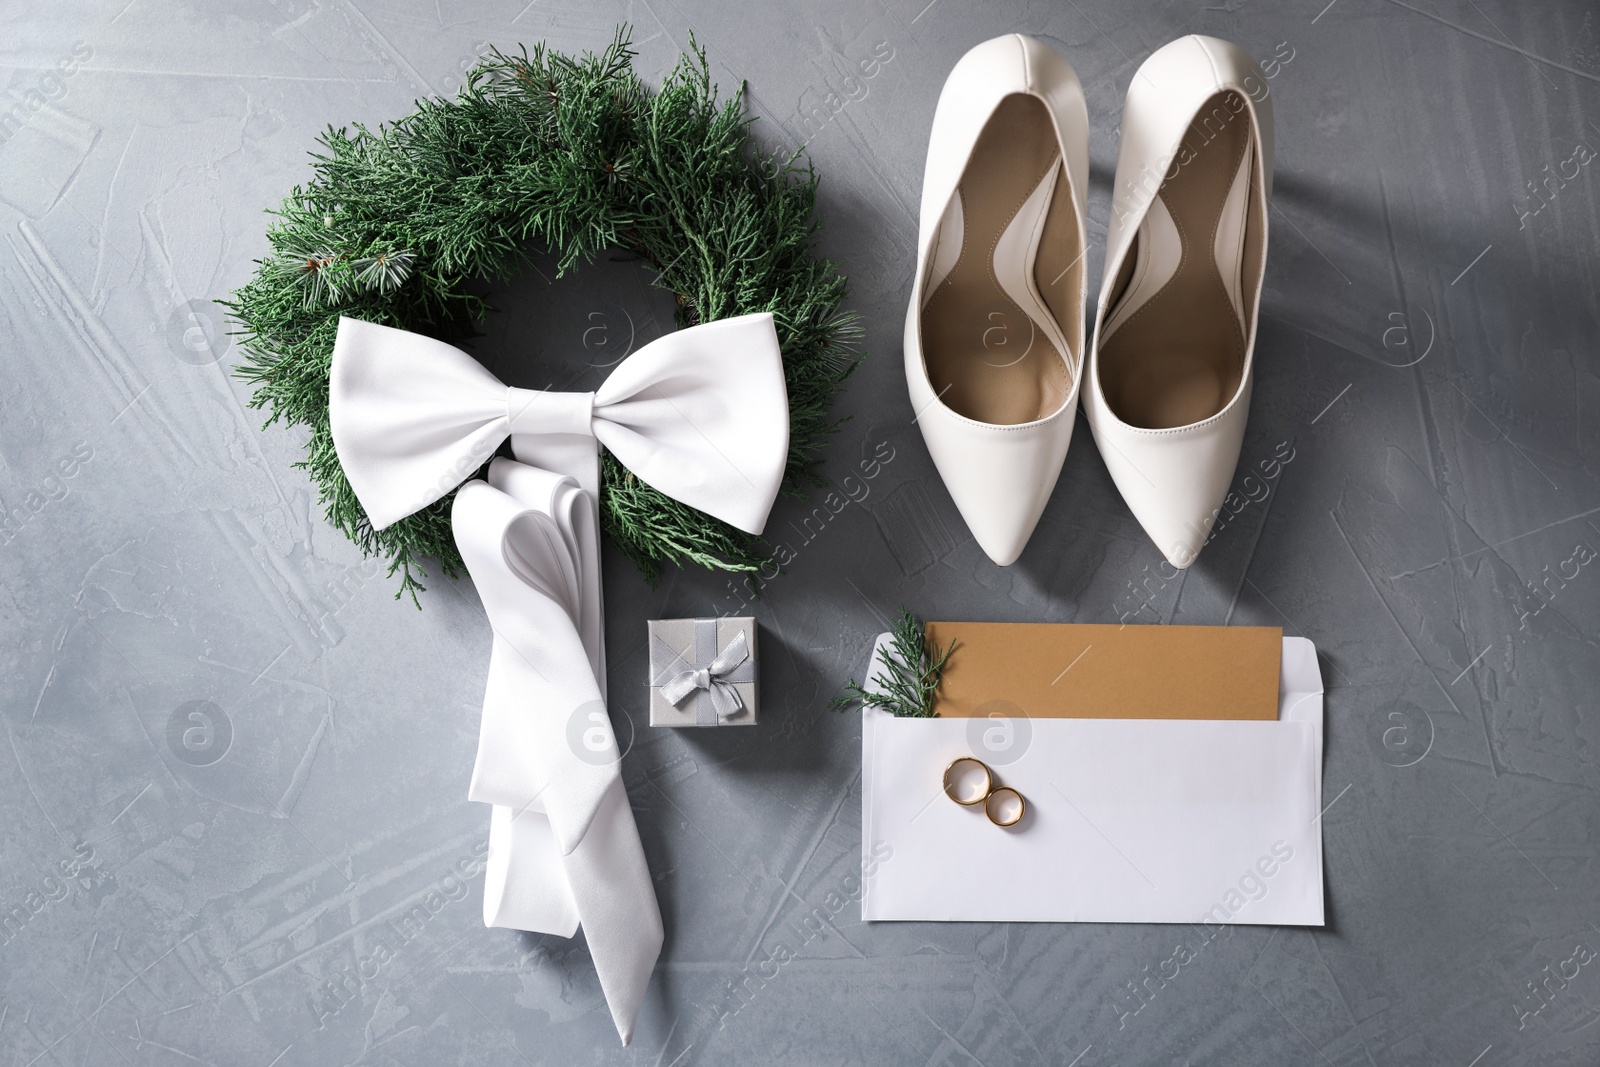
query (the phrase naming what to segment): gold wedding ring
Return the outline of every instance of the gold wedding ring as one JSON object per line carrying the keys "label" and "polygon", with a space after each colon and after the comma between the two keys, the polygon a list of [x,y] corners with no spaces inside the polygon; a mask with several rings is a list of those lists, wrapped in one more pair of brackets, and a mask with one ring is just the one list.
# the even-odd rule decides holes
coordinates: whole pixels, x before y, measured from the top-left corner
{"label": "gold wedding ring", "polygon": [[[1011,827],[1020,822],[1026,810],[1026,802],[1021,793],[1009,786],[994,786],[994,774],[987,765],[974,757],[964,756],[951,761],[943,773],[943,788],[946,795],[957,804],[968,807],[982,804],[986,815],[993,824],[1002,827]],[[959,779],[966,776],[974,768],[982,772],[982,790],[965,795],[958,791]],[[1010,813],[1007,801],[1015,800],[1015,811]]]}
{"label": "gold wedding ring", "polygon": [[[1020,822],[1026,810],[1026,801],[1019,792],[1008,786],[1001,786],[990,791],[985,800],[985,812],[991,822],[998,826],[1005,827],[1013,826]],[[1008,818],[1001,814],[997,814],[996,800],[1003,800],[1008,797],[1015,799],[1016,805],[1015,812]],[[998,807],[999,812],[1005,812],[1005,807]]]}
{"label": "gold wedding ring", "polygon": [[[946,794],[953,801],[964,806],[970,806],[985,802],[992,791],[993,776],[991,771],[983,762],[972,757],[959,757],[948,765],[943,774],[943,787]],[[969,764],[983,771],[983,784],[982,791],[964,800],[956,791],[952,773],[965,764]]]}

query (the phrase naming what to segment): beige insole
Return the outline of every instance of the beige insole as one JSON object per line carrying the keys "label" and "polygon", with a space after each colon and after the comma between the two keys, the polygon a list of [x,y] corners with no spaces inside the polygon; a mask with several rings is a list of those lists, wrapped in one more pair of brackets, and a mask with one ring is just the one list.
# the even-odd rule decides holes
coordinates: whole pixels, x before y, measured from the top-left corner
{"label": "beige insole", "polygon": [[[985,423],[1011,425],[1039,420],[1062,408],[1073,382],[1068,362],[1040,325],[1005,292],[994,275],[994,247],[1026,200],[1061,159],[1056,135],[1045,105],[1035,97],[1017,94],[1003,100],[980,134],[959,186],[964,222],[960,258],[922,308],[923,355],[933,389],[945,404],[966,417]],[[1037,256],[1032,268],[1035,286],[1064,337],[1076,338],[1081,317],[1080,293],[1083,265],[1071,189],[1064,173],[1059,175],[1045,216]]]}
{"label": "beige insole", "polygon": [[[1142,428],[1161,429],[1186,426],[1217,414],[1237,392],[1245,368],[1245,336],[1214,255],[1217,229],[1229,190],[1251,141],[1250,117],[1243,107],[1233,110],[1225,93],[1212,98],[1198,112],[1209,119],[1219,107],[1232,116],[1219,130],[1191,124],[1185,143],[1194,155],[1164,180],[1158,192],[1177,227],[1182,245],[1181,264],[1166,285],[1102,342],[1099,355],[1101,385],[1110,407],[1123,422]],[[1124,288],[1111,307],[1123,298],[1137,251],[1130,251],[1119,284]]]}

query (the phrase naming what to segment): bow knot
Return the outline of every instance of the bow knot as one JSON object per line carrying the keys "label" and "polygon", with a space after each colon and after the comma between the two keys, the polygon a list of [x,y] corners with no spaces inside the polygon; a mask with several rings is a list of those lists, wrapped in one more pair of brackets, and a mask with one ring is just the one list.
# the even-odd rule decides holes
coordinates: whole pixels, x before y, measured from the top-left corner
{"label": "bow knot", "polygon": [[508,433],[513,435],[557,434],[593,435],[592,427],[595,393],[558,392],[507,387],[506,412]]}
{"label": "bow knot", "polygon": [[662,684],[662,693],[672,705],[679,705],[693,693],[701,691],[708,693],[714,709],[719,720],[726,720],[742,710],[744,705],[734,683],[745,679],[741,676],[736,678],[734,673],[749,657],[749,649],[745,634],[741,631],[707,666],[686,668]]}

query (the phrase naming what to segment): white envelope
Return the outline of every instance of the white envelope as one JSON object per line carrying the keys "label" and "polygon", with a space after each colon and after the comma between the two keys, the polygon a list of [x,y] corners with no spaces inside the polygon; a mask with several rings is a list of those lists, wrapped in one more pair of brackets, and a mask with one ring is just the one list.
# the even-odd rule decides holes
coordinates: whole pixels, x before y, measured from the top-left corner
{"label": "white envelope", "polygon": [[[1218,923],[1324,925],[1320,806],[1324,692],[1313,644],[1302,637],[1284,640],[1278,721],[1035,718],[1015,720],[901,718],[867,707],[863,713],[863,920]],[[958,806],[942,792],[942,772],[957,756],[973,755],[993,767],[997,785],[1010,785],[1027,798],[1027,814],[1018,826],[1005,830],[988,821],[981,806]],[[880,673],[888,634],[876,641],[868,679]]]}

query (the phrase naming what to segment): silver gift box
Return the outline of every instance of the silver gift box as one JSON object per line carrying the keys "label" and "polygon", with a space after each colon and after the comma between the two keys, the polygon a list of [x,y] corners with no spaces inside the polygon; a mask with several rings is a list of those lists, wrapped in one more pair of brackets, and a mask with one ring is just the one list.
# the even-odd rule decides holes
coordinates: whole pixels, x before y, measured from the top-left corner
{"label": "silver gift box", "polygon": [[[755,725],[758,717],[757,683],[758,671],[757,624],[753,617],[722,617],[718,618],[653,620],[648,621],[650,677],[650,722],[651,726],[674,727]],[[730,686],[743,706],[726,718],[719,718],[710,688],[696,688],[675,705],[661,688],[685,672],[708,670],[717,658],[743,633],[748,651],[746,658],[712,683]]]}

